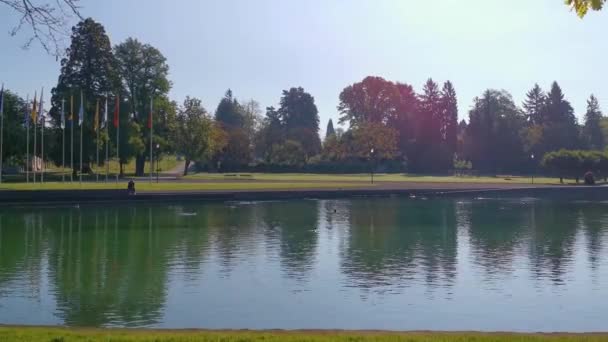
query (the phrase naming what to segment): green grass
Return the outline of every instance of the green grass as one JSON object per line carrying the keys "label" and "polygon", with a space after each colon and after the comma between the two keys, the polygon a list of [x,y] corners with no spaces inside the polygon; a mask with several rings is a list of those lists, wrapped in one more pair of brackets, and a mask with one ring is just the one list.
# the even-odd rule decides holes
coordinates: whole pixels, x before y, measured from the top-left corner
{"label": "green grass", "polygon": [[[215,180],[224,179],[242,179],[249,178],[260,181],[266,181],[270,180],[277,181],[323,181],[364,182],[369,183],[370,179],[370,174],[326,174],[270,173],[240,173],[230,174],[235,176],[227,176],[223,174],[203,173],[198,173],[187,176],[186,178],[195,179]],[[453,183],[486,183],[509,184],[532,184],[532,177],[510,176],[482,176],[478,177],[472,176],[431,176],[400,174],[375,174],[374,179],[380,182],[425,182],[436,183],[440,182]],[[541,177],[534,177],[534,184],[559,184],[559,179],[555,178]],[[574,183],[573,180],[568,183]]]}
{"label": "green grass", "polygon": [[[172,191],[205,190],[210,191],[233,190],[243,191],[248,190],[287,190],[323,188],[327,189],[350,188],[357,187],[361,185],[350,183],[327,183],[319,182],[297,183],[249,182],[220,182],[216,183],[194,182],[190,183],[174,182],[149,183],[148,181],[137,181],[136,186],[137,192],[156,191]],[[42,184],[38,183],[4,183],[0,185],[0,190],[21,190],[25,191],[38,190],[77,190],[108,189],[126,189],[127,180],[122,180],[117,184],[112,180],[108,183],[102,183],[88,182],[78,183],[46,182]]]}
{"label": "green grass", "polygon": [[[183,161],[178,161],[176,156],[163,156],[158,164],[158,168],[163,172],[171,171],[175,168],[180,164],[183,164]],[[130,175],[135,173],[135,160],[133,159],[128,163],[123,165],[123,167],[125,174]],[[116,159],[111,159],[108,164],[109,168],[109,173],[113,175],[119,172],[119,165]],[[72,171],[68,168],[64,169],[55,167],[49,167],[49,172],[56,175],[63,173],[69,174]],[[99,166],[93,165],[93,171],[101,174],[105,175],[106,170],[106,166]],[[145,163],[144,171],[147,173],[149,172],[149,162]],[[157,165],[155,161],[154,172],[156,172]]]}
{"label": "green grass", "polygon": [[590,342],[608,341],[608,335],[592,334],[533,334],[485,333],[438,333],[416,332],[407,333],[373,332],[315,331],[262,331],[258,332],[250,331],[226,331],[166,330],[128,330],[94,329],[78,329],[39,327],[0,327],[0,341],[56,342],[83,341],[95,342],[99,341],[128,342],[142,341],[173,342],[199,341],[204,342],[242,342],[253,341],[276,342],[282,341],[291,342],[393,342],[401,341],[407,342],[501,342],[506,341],[533,342],[573,342],[577,341]]}

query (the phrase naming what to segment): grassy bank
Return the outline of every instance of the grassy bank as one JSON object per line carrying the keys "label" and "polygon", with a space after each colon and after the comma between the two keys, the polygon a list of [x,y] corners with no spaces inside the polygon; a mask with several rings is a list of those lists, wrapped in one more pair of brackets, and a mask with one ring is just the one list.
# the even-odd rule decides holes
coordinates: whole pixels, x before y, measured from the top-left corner
{"label": "grassy bank", "polygon": [[[485,183],[508,184],[542,184],[549,184],[554,185],[559,184],[559,179],[555,178],[541,177],[534,177],[508,176],[432,176],[401,174],[375,174],[374,180],[380,182],[408,182],[431,183]],[[333,181],[360,182],[369,183],[371,178],[370,174],[310,174],[288,173],[242,173],[226,174],[204,173],[198,173],[185,177],[189,179],[218,180],[235,179],[250,179],[260,181],[315,181],[324,182]],[[574,179],[567,182],[574,184]]]}
{"label": "grassy bank", "polygon": [[42,327],[0,327],[0,341],[26,341],[35,342],[102,341],[124,342],[137,341],[177,342],[186,341],[240,342],[253,341],[277,342],[281,341],[292,342],[300,341],[315,342],[355,342],[395,342],[399,341],[418,342],[445,342],[454,341],[463,342],[467,341],[486,342],[518,341],[523,342],[572,342],[576,341],[591,342],[608,341],[608,335],[596,334],[519,334],[499,333],[495,334],[473,333],[427,333],[417,332],[405,333],[371,332],[312,331],[292,332],[273,331],[263,332],[239,331],[230,332],[194,331],[118,330],[89,329],[46,328]]}
{"label": "grassy bank", "polygon": [[[285,183],[269,182],[218,182],[214,183],[196,182],[170,182],[150,183],[146,181],[137,181],[136,186],[137,192],[166,191],[215,191],[230,190],[234,191],[277,190],[321,189],[355,188],[361,186],[355,183],[339,183],[317,182],[295,183],[283,182]],[[18,190],[22,191],[45,190],[110,190],[117,189],[126,190],[127,180],[122,180],[117,184],[112,180],[108,183],[102,183],[88,182],[78,183],[46,182],[42,184],[38,183],[4,183],[0,185],[0,190]]]}

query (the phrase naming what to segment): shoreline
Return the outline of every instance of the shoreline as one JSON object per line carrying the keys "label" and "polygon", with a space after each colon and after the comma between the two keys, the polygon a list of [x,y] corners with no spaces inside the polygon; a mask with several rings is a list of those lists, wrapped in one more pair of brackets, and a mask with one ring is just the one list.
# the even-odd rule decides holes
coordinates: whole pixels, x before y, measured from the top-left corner
{"label": "shoreline", "polygon": [[0,340],[23,341],[106,341],[110,340],[121,341],[142,341],[146,340],[163,341],[271,341],[316,341],[320,342],[353,341],[373,341],[377,342],[392,341],[428,342],[441,341],[462,341],[495,342],[510,341],[514,339],[521,341],[608,341],[608,332],[573,333],[561,332],[550,333],[546,332],[531,333],[511,332],[455,331],[425,331],[345,330],[235,330],[177,329],[115,328],[96,328],[53,326],[22,326],[0,325]]}
{"label": "shoreline", "polygon": [[129,196],[125,190],[0,190],[0,205],[59,203],[137,202],[170,201],[213,201],[217,202],[240,201],[290,200],[303,199],[328,199],[378,197],[466,198],[482,197],[501,198],[526,197],[543,198],[561,200],[608,200],[608,187],[602,186],[549,186],[545,185],[531,186],[486,184],[482,186],[478,184],[407,184],[404,186],[384,185],[377,187],[301,189],[223,190],[184,190],[150,191],[142,192]]}

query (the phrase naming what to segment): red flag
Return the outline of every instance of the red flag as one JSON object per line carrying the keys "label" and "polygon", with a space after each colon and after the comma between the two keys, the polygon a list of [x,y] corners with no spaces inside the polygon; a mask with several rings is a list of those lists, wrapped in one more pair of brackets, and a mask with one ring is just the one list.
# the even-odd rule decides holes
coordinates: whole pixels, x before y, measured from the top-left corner
{"label": "red flag", "polygon": [[120,105],[119,96],[117,96],[115,102],[115,108],[113,122],[115,128],[118,128],[119,126],[119,117]]}

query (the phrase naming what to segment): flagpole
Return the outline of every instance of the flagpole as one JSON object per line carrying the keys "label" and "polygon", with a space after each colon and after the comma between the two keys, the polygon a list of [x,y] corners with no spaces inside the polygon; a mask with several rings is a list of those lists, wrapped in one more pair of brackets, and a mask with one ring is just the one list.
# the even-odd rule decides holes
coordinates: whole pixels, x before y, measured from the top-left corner
{"label": "flagpole", "polygon": [[62,182],[65,183],[65,99],[62,99],[61,116],[61,123],[60,123],[62,130]]}
{"label": "flagpole", "polygon": [[96,173],[96,182],[99,182],[99,175],[98,171],[99,163],[99,115],[99,99],[97,99],[96,106],[96,110],[95,121],[94,126],[96,130]]}
{"label": "flagpole", "polygon": [[2,82],[2,89],[0,92],[0,183],[2,183],[3,169],[3,142],[4,122],[4,115],[3,111],[4,105],[4,85]]}
{"label": "flagpole", "polygon": [[120,169],[120,154],[119,141],[119,137],[120,129],[119,131],[120,125],[119,119],[120,108],[119,97],[117,94],[116,99],[116,106],[115,115],[116,115],[115,119],[117,124],[116,125],[116,139],[117,159],[119,168],[116,174],[116,183],[118,184]]}
{"label": "flagpole", "polygon": [[149,128],[149,135],[150,155],[150,169],[149,182],[152,183],[153,165],[153,141],[152,137],[153,137],[152,131],[153,125],[153,98],[151,98],[150,103],[150,107]]}
{"label": "flagpole", "polygon": [[44,129],[45,121],[43,109],[43,96],[44,86],[41,91],[41,96],[39,108],[41,120],[41,173],[40,182],[44,184],[44,173],[45,169],[44,160]]}
{"label": "flagpole", "polygon": [[82,91],[81,89],[81,100],[80,105],[82,110],[80,112],[79,110],[79,115],[80,137],[80,167],[79,178],[79,182],[82,183],[83,163],[83,139],[84,117],[84,101]]}
{"label": "flagpole", "polygon": [[71,134],[71,152],[70,156],[71,160],[70,175],[70,180],[73,184],[74,164],[73,160],[74,158],[74,148],[73,144],[74,140],[74,132],[73,101],[73,95],[71,95],[70,102],[70,114]]}
{"label": "flagpole", "polygon": [[[33,135],[34,139],[33,152],[33,157],[34,163],[33,172],[32,177],[33,175],[33,183],[36,183],[36,177],[37,161],[36,157],[37,133],[37,115],[35,115],[35,117],[33,121],[34,125],[34,131]],[[33,109],[34,112],[37,109]]]}
{"label": "flagpole", "polygon": [[109,124],[107,119],[108,117],[107,95],[106,93],[105,105],[104,118],[106,134],[105,151],[106,151],[105,156],[105,165],[106,171],[105,176],[105,180],[106,184],[108,182],[109,164],[109,132],[108,128]]}
{"label": "flagpole", "polygon": [[29,101],[29,95],[28,93],[26,100],[25,114],[26,124],[26,177],[26,183],[29,183],[29,174],[30,164],[29,145],[29,136],[30,118],[29,105],[28,107]]}

